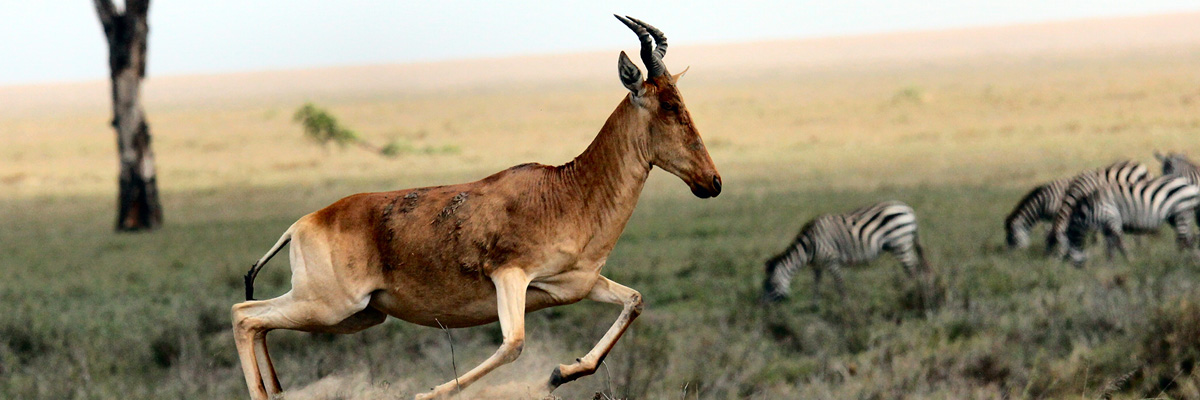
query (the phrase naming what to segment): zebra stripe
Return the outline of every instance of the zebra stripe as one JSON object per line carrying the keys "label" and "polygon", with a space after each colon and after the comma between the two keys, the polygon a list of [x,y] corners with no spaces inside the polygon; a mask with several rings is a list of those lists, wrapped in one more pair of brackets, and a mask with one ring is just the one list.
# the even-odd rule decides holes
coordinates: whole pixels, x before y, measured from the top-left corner
{"label": "zebra stripe", "polygon": [[[1186,155],[1179,153],[1170,153],[1164,156],[1156,152],[1155,157],[1161,161],[1164,175],[1172,175],[1184,177],[1191,183],[1195,185],[1200,185],[1200,167],[1197,167]],[[1198,223],[1200,223],[1200,205],[1196,210],[1196,215]]]}
{"label": "zebra stripe", "polygon": [[1183,177],[1189,180],[1189,182],[1196,185],[1200,185],[1200,170],[1189,158],[1182,154],[1176,153],[1170,153],[1166,156],[1156,153],[1155,157],[1162,162],[1163,175],[1175,175]]}
{"label": "zebra stripe", "polygon": [[1083,173],[1073,178],[1068,186],[1053,220],[1050,232],[1047,237],[1046,246],[1048,254],[1060,256],[1066,256],[1067,229],[1071,214],[1081,200],[1100,189],[1110,185],[1134,183],[1147,179],[1148,169],[1141,163],[1134,161],[1121,161],[1104,168]]}
{"label": "zebra stripe", "polygon": [[1072,178],[1062,178],[1036,187],[1024,196],[1005,219],[1006,241],[1009,249],[1027,248],[1029,244],[1029,231],[1040,222],[1047,221],[1052,221],[1060,205]]}
{"label": "zebra stripe", "polygon": [[1177,242],[1183,250],[1193,247],[1193,227],[1197,207],[1200,203],[1200,188],[1183,177],[1168,175],[1147,181],[1110,185],[1081,200],[1074,208],[1067,231],[1070,260],[1077,266],[1082,266],[1086,259],[1082,246],[1092,230],[1100,230],[1106,238],[1106,250],[1110,259],[1114,250],[1126,256],[1121,237],[1124,232],[1145,233],[1157,230],[1165,221],[1175,227]]}
{"label": "zebra stripe", "polygon": [[764,300],[777,301],[788,296],[790,283],[795,272],[807,265],[811,265],[814,275],[814,303],[819,298],[818,290],[823,270],[828,270],[833,276],[838,292],[844,296],[843,279],[841,272],[841,265],[859,264],[874,260],[883,251],[891,252],[899,259],[906,272],[911,276],[913,268],[919,268],[924,274],[928,269],[917,235],[917,220],[912,208],[900,201],[886,201],[855,210],[845,214],[830,214],[819,216],[805,224],[789,247],[765,263]]}

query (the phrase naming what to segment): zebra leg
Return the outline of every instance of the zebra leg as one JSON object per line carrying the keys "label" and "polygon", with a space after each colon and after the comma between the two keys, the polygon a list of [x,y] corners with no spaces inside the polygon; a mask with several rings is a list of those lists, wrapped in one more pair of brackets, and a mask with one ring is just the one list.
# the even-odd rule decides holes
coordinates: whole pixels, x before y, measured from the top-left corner
{"label": "zebra leg", "polygon": [[1047,235],[1045,242],[1045,254],[1049,257],[1053,257],[1057,254],[1056,250],[1059,246],[1058,236],[1055,231],[1053,225]]}
{"label": "zebra leg", "polygon": [[1083,250],[1079,247],[1075,246],[1071,246],[1068,253],[1068,257],[1071,263],[1077,268],[1083,268],[1086,261],[1086,255]]}
{"label": "zebra leg", "polygon": [[[1106,260],[1110,262],[1114,259],[1114,253],[1116,249],[1112,241],[1112,237],[1108,232],[1107,228],[1106,228],[1103,235],[1105,239],[1105,252]],[[1091,235],[1089,235],[1089,239],[1091,239]]]}
{"label": "zebra leg", "polygon": [[823,271],[821,266],[817,263],[813,263],[811,267],[813,271],[814,279],[813,278],[812,301],[812,305],[814,309],[819,307],[820,301],[820,295],[819,291],[820,287],[820,283],[822,276]]}
{"label": "zebra leg", "polygon": [[835,286],[839,296],[841,302],[845,303],[846,299],[846,293],[844,285],[844,278],[842,272],[841,265],[838,263],[831,263],[829,267],[831,274],[834,280]]}
{"label": "zebra leg", "polygon": [[1195,213],[1196,217],[1195,222],[1196,222],[1196,226],[1200,226],[1200,207],[1196,207]]}
{"label": "zebra leg", "polygon": [[1069,223],[1069,219],[1064,222],[1057,222],[1051,226],[1047,236],[1046,251],[1047,256],[1060,259],[1064,258],[1068,254],[1069,240],[1067,231]]}
{"label": "zebra leg", "polygon": [[[924,256],[922,247],[916,237],[914,237],[911,245],[898,247],[893,249],[894,254],[898,258],[909,278],[915,282],[917,286],[920,303],[923,307],[928,304],[927,295],[932,292],[932,283],[929,265]],[[912,273],[916,270],[917,274]]]}
{"label": "zebra leg", "polygon": [[914,271],[923,274],[928,272],[929,267],[927,262],[924,257],[923,250],[915,237],[910,244],[896,246],[890,249],[893,254],[900,262],[905,272],[910,278],[914,277]]}
{"label": "zebra leg", "polygon": [[1083,246],[1086,244],[1087,238],[1090,234],[1090,228],[1086,221],[1080,219],[1071,221],[1068,230],[1068,242],[1063,244],[1067,249],[1067,254],[1066,258],[1077,268],[1082,268],[1086,261],[1086,256]]}
{"label": "zebra leg", "polygon": [[1194,239],[1192,230],[1192,221],[1190,217],[1187,213],[1178,213],[1170,217],[1170,221],[1176,232],[1176,240],[1177,244],[1181,250],[1185,250],[1192,249],[1194,244]]}
{"label": "zebra leg", "polygon": [[[1194,261],[1200,262],[1200,245],[1196,246],[1198,247],[1193,247],[1192,252]],[[1195,224],[1200,227],[1200,207],[1197,207],[1194,213],[1195,217]],[[1194,245],[1195,244],[1200,241],[1196,240],[1193,240]]]}
{"label": "zebra leg", "polygon": [[1127,263],[1129,258],[1122,240],[1122,229],[1119,222],[1110,220],[1110,221],[1106,223],[1103,231],[1106,241],[1106,251],[1110,254],[1109,256],[1110,262],[1112,258],[1111,254],[1113,250],[1116,250]]}

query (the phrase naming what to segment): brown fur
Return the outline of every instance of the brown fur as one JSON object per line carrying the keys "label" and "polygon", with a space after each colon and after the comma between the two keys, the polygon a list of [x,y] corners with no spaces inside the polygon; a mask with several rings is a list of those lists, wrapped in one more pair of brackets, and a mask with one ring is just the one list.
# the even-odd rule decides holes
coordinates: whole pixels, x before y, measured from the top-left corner
{"label": "brown fur", "polygon": [[524,164],[496,173],[479,181],[455,185],[352,195],[300,219],[287,231],[274,251],[291,238],[292,291],[273,300],[244,302],[234,306],[235,337],[252,397],[259,400],[280,389],[266,352],[265,334],[274,328],[351,333],[382,322],[387,315],[425,326],[467,327],[499,321],[506,339],[500,350],[479,367],[421,397],[443,397],[460,389],[494,368],[516,358],[523,343],[523,313],[587,299],[624,304],[625,310],[595,349],[575,364],[561,366],[552,374],[548,389],[592,372],[641,308],[641,294],[602,277],[599,273],[633,211],[650,170],[655,164],[682,178],[697,196],[710,197],[720,193],[719,177],[673,82],[678,77],[660,76],[645,82],[642,97],[629,95],[618,106],[587,150],[564,166]]}

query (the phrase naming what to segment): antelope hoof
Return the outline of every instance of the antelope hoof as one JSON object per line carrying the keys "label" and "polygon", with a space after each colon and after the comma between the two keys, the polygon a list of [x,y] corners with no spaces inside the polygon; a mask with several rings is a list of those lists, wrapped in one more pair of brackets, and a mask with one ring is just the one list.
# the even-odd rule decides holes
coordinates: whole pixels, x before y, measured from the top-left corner
{"label": "antelope hoof", "polygon": [[547,385],[547,392],[553,392],[557,387],[566,382],[564,380],[561,371],[562,367],[561,365],[555,368],[552,372],[549,381]]}
{"label": "antelope hoof", "polygon": [[562,364],[555,368],[552,372],[548,385],[549,390],[552,391],[561,385],[575,380],[584,376],[589,375],[595,371],[595,368],[588,368],[580,362],[569,365]]}

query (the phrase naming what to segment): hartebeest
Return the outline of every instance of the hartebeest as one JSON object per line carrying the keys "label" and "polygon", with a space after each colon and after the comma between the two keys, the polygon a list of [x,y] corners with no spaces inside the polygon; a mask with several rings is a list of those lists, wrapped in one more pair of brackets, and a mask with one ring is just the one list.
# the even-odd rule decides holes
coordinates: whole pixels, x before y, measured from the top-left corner
{"label": "hartebeest", "polygon": [[282,390],[267,351],[265,335],[273,329],[352,333],[383,322],[388,315],[424,326],[468,327],[499,321],[504,344],[481,365],[417,398],[442,398],[460,390],[492,370],[517,358],[524,347],[524,313],[587,299],[624,305],[621,314],[592,350],[572,364],[558,366],[547,381],[546,392],[593,372],[643,307],[640,293],[599,274],[633,211],[650,171],[655,165],[681,178],[698,198],[715,197],[721,192],[721,180],[675,85],[680,75],[669,75],[662,60],[668,45],[661,31],[636,19],[618,16],[641,40],[641,57],[648,71],[647,81],[623,51],[618,58],[619,78],[629,91],[584,153],[564,165],[522,164],[472,183],[352,195],[296,221],[246,275],[247,301],[252,298],[252,283],[260,268],[289,241],[293,289],[276,299],[238,303],[232,309],[235,342],[252,399],[263,399]]}

